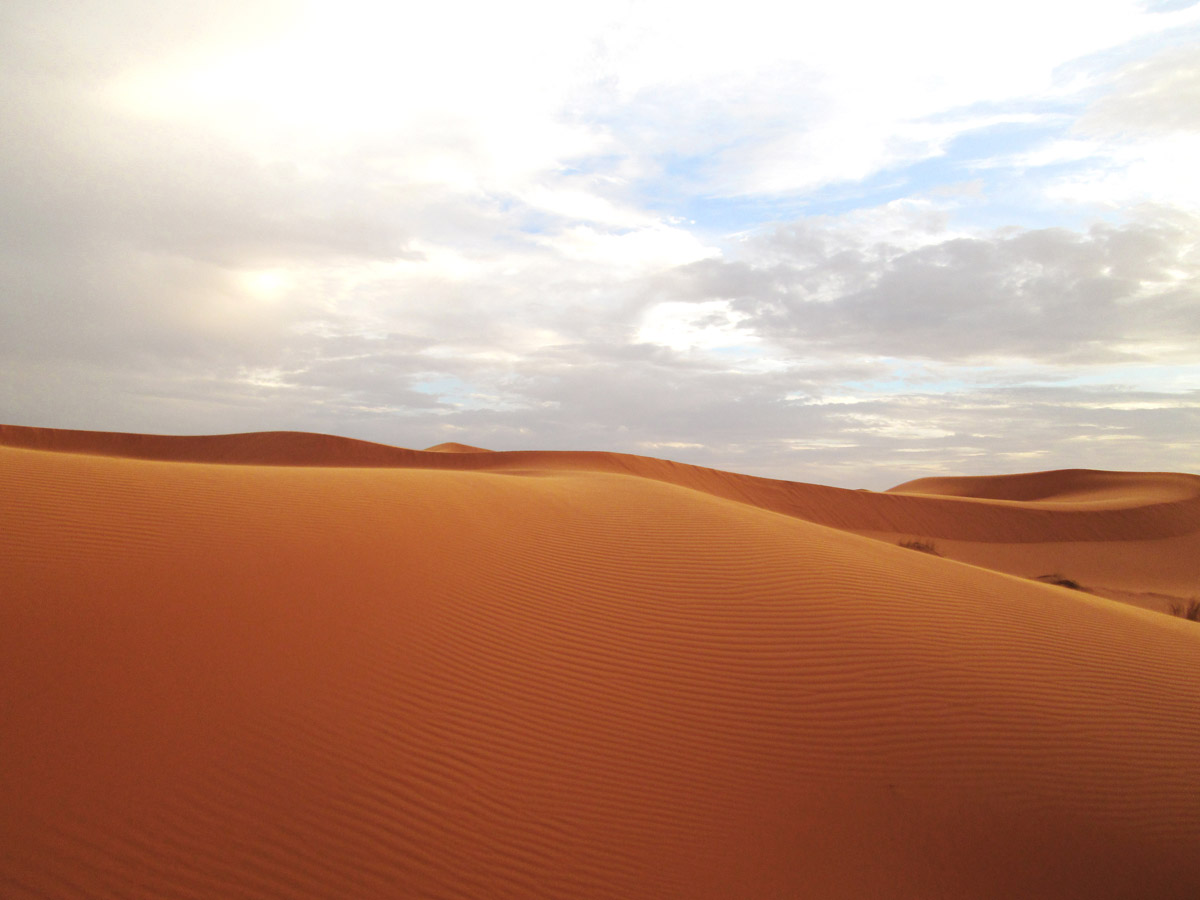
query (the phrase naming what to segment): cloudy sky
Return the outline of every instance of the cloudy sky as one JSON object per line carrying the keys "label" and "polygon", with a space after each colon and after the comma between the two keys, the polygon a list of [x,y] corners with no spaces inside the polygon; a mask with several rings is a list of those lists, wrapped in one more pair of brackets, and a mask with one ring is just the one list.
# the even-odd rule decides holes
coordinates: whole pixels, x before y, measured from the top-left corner
{"label": "cloudy sky", "polygon": [[862,2],[380,2],[7,0],[0,8],[0,422],[57,427],[181,434],[287,429],[328,432],[417,448],[452,439],[497,449],[612,449],[794,480],[876,489],[932,473],[974,474],[1076,467],[1200,472],[1200,4],[1186,0],[1053,0]]}

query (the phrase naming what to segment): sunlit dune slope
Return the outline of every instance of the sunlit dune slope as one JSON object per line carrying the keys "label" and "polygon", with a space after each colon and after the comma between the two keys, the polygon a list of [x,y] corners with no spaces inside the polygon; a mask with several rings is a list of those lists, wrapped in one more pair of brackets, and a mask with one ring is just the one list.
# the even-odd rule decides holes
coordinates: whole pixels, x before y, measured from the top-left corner
{"label": "sunlit dune slope", "polygon": [[[448,897],[1191,898],[1200,894],[1200,806],[1192,766],[1200,725],[1195,681],[1200,625],[892,546],[807,520],[865,517],[877,500],[883,517],[932,504],[926,520],[952,527],[954,511],[999,510],[1005,529],[1026,513],[1036,535],[1072,514],[992,499],[858,492],[772,482],[613,454],[422,453],[302,434],[162,440],[3,429],[0,470],[0,897]],[[1100,526],[1136,540],[1137,509],[1188,503],[1156,497],[1150,507],[1102,508]]]}

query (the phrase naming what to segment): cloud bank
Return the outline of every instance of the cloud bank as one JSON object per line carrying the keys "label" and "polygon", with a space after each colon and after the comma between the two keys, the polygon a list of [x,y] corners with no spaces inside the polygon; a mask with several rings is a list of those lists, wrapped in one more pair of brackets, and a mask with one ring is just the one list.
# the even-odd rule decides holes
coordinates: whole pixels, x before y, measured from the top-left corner
{"label": "cloud bank", "polygon": [[861,5],[779,21],[773,7],[751,2],[733,16],[690,4],[455,6],[413,14],[384,4],[208,3],[202,9],[122,2],[92,9],[47,2],[7,4],[0,16],[0,329],[0,421],[45,426],[190,433],[289,428],[326,431],[417,447],[453,439],[496,448],[613,448],[785,478],[878,488],[929,472],[993,472],[1075,466],[1196,471],[1200,373],[1200,188],[1195,174],[1200,7],[1176,4]]}

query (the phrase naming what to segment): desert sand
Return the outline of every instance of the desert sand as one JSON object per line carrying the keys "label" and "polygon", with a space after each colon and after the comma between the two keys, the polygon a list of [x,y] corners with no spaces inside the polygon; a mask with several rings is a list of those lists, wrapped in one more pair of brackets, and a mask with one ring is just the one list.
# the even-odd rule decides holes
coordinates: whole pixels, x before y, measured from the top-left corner
{"label": "desert sand", "polygon": [[[588,452],[491,452],[458,443],[417,451],[307,433],[161,437],[0,426],[0,897],[19,898],[1178,898],[1200,897],[1200,625],[1164,611],[1200,591],[1200,476],[1071,470],[989,478],[925,478],[882,493],[773,481],[642,457]],[[1087,592],[1036,581],[1046,573],[1073,580]],[[932,544],[940,556],[896,546],[909,539]]]}

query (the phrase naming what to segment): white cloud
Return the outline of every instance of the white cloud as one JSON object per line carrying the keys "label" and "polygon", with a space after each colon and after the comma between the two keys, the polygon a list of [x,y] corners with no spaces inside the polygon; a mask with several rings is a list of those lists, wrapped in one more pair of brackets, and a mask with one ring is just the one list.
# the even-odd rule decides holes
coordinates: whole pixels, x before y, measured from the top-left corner
{"label": "white cloud", "polygon": [[1195,162],[1200,156],[1200,133],[1148,138],[1122,143],[1094,144],[1090,152],[1076,158],[1085,163],[1078,169],[1052,181],[1046,191],[1053,200],[1090,204],[1111,209],[1124,209],[1146,202],[1174,205],[1200,211],[1200,173]]}
{"label": "white cloud", "polygon": [[716,250],[703,244],[695,235],[684,229],[662,224],[635,229],[615,231],[583,225],[572,226],[556,234],[540,238],[538,242],[553,251],[559,258],[570,261],[580,261],[614,267],[622,275],[633,273],[642,274],[716,255]]}
{"label": "white cloud", "polygon": [[655,344],[678,351],[706,350],[711,351],[729,348],[738,348],[758,342],[757,336],[739,326],[750,316],[733,310],[728,300],[710,300],[697,303],[670,301],[657,304],[647,309],[635,336],[636,341]]}

